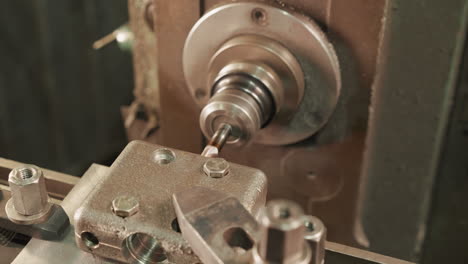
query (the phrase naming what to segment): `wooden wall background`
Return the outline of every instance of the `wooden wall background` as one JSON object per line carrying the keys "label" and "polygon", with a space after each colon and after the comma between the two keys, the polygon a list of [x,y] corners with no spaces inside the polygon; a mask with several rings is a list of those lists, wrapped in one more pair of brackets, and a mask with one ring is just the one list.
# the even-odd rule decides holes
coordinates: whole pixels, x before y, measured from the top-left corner
{"label": "wooden wall background", "polygon": [[93,162],[105,163],[111,161],[126,144],[126,140],[118,107],[131,103],[133,83],[131,55],[120,51],[116,44],[112,44],[96,52],[90,47],[93,41],[110,32],[128,20],[127,0],[16,0],[3,3],[0,9],[0,156],[11,159],[73,174],[80,175]]}

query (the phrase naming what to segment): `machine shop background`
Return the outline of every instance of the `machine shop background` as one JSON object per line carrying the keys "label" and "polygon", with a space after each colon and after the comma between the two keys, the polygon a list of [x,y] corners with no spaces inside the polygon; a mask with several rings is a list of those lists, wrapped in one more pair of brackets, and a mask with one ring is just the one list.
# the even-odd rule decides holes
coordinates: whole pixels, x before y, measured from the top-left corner
{"label": "machine shop background", "polygon": [[[96,51],[92,47],[93,42],[128,21],[128,2],[121,0],[15,0],[1,4],[0,13],[0,157],[11,159],[79,176],[93,163],[110,165],[127,143],[120,107],[132,104],[134,83],[131,53],[123,51],[114,43]],[[442,141],[440,160],[433,165],[437,174],[431,187],[432,194],[427,202],[430,208],[426,223],[427,232],[419,258],[422,263],[443,263],[448,257],[468,262],[468,143],[468,46],[465,39],[462,59],[451,70],[452,82],[457,83],[452,102],[453,104],[445,137],[433,139]],[[413,16],[427,16],[417,9],[418,5],[406,4],[402,1],[395,1],[395,12],[399,12],[398,29],[407,28],[394,36],[403,40],[400,44],[405,47],[415,44],[414,49],[419,49],[422,39],[411,40],[410,24],[414,24]],[[427,64],[418,64],[418,73],[437,66],[437,60]],[[393,70],[398,71],[398,60],[406,56],[406,52],[395,52]],[[410,199],[411,195],[400,197],[388,197],[389,200]],[[421,74],[411,81],[411,85],[418,85]],[[432,17],[444,25],[444,17]],[[425,76],[427,83],[434,76]],[[397,80],[389,85],[400,85]],[[452,50],[439,52],[457,52]]]}
{"label": "machine shop background", "polygon": [[92,162],[110,164],[127,143],[120,115],[120,106],[129,104],[132,99],[133,77],[131,53],[122,51],[114,44],[97,51],[92,48],[92,43],[128,21],[127,2],[122,0],[95,0],[91,1],[59,0],[40,0],[36,1],[16,0],[3,3],[0,12],[0,156],[80,176]]}

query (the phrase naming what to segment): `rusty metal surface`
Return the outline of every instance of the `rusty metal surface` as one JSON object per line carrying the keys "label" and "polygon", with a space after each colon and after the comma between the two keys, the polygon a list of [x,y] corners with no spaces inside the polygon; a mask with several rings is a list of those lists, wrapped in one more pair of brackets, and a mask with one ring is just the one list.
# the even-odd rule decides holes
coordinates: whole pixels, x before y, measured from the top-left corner
{"label": "rusty metal surface", "polygon": [[[231,161],[264,170],[269,178],[269,198],[288,198],[299,202],[310,212],[318,216],[328,224],[330,240],[357,246],[368,245],[358,218],[359,190],[361,182],[360,173],[366,130],[371,87],[375,75],[381,27],[384,16],[385,0],[324,1],[287,0],[281,2],[292,6],[315,19],[326,32],[327,36],[335,47],[341,67],[343,85],[341,98],[328,124],[315,136],[299,144],[282,147],[271,147],[255,144],[240,150],[226,146],[221,156]],[[185,0],[169,1],[155,0],[155,35],[158,40],[157,47],[157,58],[161,108],[161,123],[158,132],[164,135],[152,142],[191,151],[201,151],[202,137],[197,123],[198,113],[195,103],[191,100],[183,80],[181,56],[182,48],[188,33],[202,13],[220,4],[232,2],[223,0],[209,0],[201,1]],[[339,190],[334,196],[321,196],[304,186],[312,186],[314,181],[323,183],[321,190]],[[299,152],[300,157],[308,166],[303,166],[292,161],[282,161],[291,152]],[[290,174],[286,171],[297,166],[299,174]]]}
{"label": "rusty metal surface", "polygon": [[[155,145],[137,141],[130,143],[110,168],[108,173],[82,203],[74,217],[76,240],[79,247],[100,256],[122,261],[130,260],[122,252],[134,250],[133,234],[141,234],[145,239],[157,241],[164,256],[170,261],[177,263],[197,260],[187,243],[183,240],[182,236],[171,228],[171,224],[176,217],[171,200],[172,194],[194,186],[208,187],[236,197],[249,211],[255,214],[265,202],[266,196],[266,177],[261,171],[231,163],[229,173],[221,178],[212,178],[206,175],[203,170],[203,165],[210,158],[173,149],[168,149]],[[123,219],[112,212],[112,201],[117,197],[122,195],[132,196],[139,200],[139,212]],[[99,242],[91,247],[84,243],[88,240],[83,237],[83,233],[92,233]]]}
{"label": "rusty metal surface", "polygon": [[183,75],[182,62],[182,52],[184,43],[188,33],[193,25],[200,16],[200,2],[192,0],[180,0],[175,1],[154,0],[155,30],[157,41],[157,55],[156,59],[158,66],[158,71],[160,102],[161,113],[160,118],[160,123],[162,138],[158,143],[166,146],[193,152],[197,153],[201,152],[202,146],[202,137],[198,122],[198,110],[196,106],[192,101],[186,87]]}
{"label": "rusty metal surface", "polygon": [[160,140],[161,134],[157,129],[159,125],[160,103],[160,98],[158,74],[157,53],[157,40],[154,31],[154,5],[152,0],[129,0],[128,4],[130,23],[131,29],[134,35],[133,48],[133,54],[134,86],[133,93],[135,97],[134,102],[129,106],[122,107],[121,111],[127,133],[127,137],[130,141],[139,139],[143,140],[152,141]]}

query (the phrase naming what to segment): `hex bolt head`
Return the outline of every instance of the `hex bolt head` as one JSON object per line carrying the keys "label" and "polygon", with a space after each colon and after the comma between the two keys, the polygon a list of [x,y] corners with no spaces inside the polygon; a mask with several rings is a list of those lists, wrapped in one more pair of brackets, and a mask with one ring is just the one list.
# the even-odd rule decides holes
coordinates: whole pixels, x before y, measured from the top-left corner
{"label": "hex bolt head", "polygon": [[138,199],[132,196],[119,196],[112,201],[112,209],[115,215],[124,218],[131,216],[135,214],[139,211],[139,203]]}
{"label": "hex bolt head", "polygon": [[211,158],[203,164],[203,169],[206,175],[212,178],[221,178],[225,176],[229,173],[229,164],[225,159],[221,158]]}
{"label": "hex bolt head", "polygon": [[36,166],[32,165],[23,165],[12,170],[9,175],[8,182],[11,190],[13,206],[16,212],[21,215],[27,216],[31,216],[44,213],[50,209],[47,190],[46,191],[45,179],[42,170]]}

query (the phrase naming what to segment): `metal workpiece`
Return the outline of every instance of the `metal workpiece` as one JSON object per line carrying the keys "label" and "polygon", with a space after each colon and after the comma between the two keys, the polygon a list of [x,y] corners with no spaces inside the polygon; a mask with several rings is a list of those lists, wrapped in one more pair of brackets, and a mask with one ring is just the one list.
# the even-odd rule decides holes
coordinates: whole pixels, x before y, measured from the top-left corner
{"label": "metal workpiece", "polygon": [[5,209],[8,216],[11,221],[20,224],[35,224],[45,222],[50,212],[51,206],[48,195],[42,170],[36,166],[32,165],[23,165],[12,170],[9,175],[8,182],[11,190],[12,198],[7,203]]}
{"label": "metal workpiece", "polygon": [[262,237],[254,251],[255,263],[279,263],[288,264],[299,263],[308,264],[311,259],[311,249],[306,243],[304,237],[306,230],[304,222],[304,214],[302,208],[294,202],[283,200],[274,200],[267,203],[266,207],[261,211],[259,217],[258,216]]}
{"label": "metal workpiece", "polygon": [[[229,163],[229,174],[221,178],[213,178],[206,175],[203,168],[205,163],[211,159],[200,155],[141,142],[135,141],[128,145],[103,176],[76,210],[74,217],[76,243],[80,249],[98,256],[117,261],[134,263],[139,262],[195,263],[199,260],[187,242],[179,232],[172,202],[172,194],[184,192],[196,186],[213,189],[236,198],[249,213],[256,214],[265,203],[266,197],[266,177],[262,172],[256,169]],[[138,201],[138,212],[128,217],[122,217],[114,213],[113,202],[119,196],[135,197]]]}
{"label": "metal workpiece", "polygon": [[239,264],[244,264],[251,263],[252,257],[252,250],[259,238],[259,232],[258,225],[255,219],[247,209],[234,197],[220,192],[205,188],[196,187],[173,195],[173,202],[177,217],[183,236],[188,242],[201,261],[206,264],[222,264],[226,263]]}
{"label": "metal workpiece", "polygon": [[322,221],[318,218],[313,216],[306,216],[304,219],[304,224],[306,229],[304,237],[308,243],[312,251],[312,259],[310,264],[323,264],[325,260],[325,254],[326,232],[326,228]]}
{"label": "metal workpiece", "polygon": [[[253,93],[257,103],[255,107],[240,105],[238,101],[232,102],[227,112],[243,110],[249,118],[236,118],[246,123],[248,135],[245,141],[251,141],[268,145],[282,145],[294,143],[303,140],[317,132],[327,121],[333,112],[340,93],[341,80],[338,62],[333,48],[319,27],[309,18],[292,10],[262,3],[242,2],[217,6],[205,14],[193,27],[185,43],[183,58],[184,73],[189,90],[196,103],[203,108],[200,123],[203,133],[209,138],[218,126],[210,127],[212,122],[206,117],[222,108],[224,112],[220,115],[227,115],[222,105],[211,106],[217,95],[216,86],[219,81],[231,75],[243,75],[262,84],[272,100],[259,100]],[[223,103],[228,104],[232,98],[226,96]],[[275,108],[264,112],[267,105],[271,105]],[[240,124],[231,124],[234,128]],[[232,140],[227,143],[238,143]],[[265,114],[271,117],[265,119]]]}

